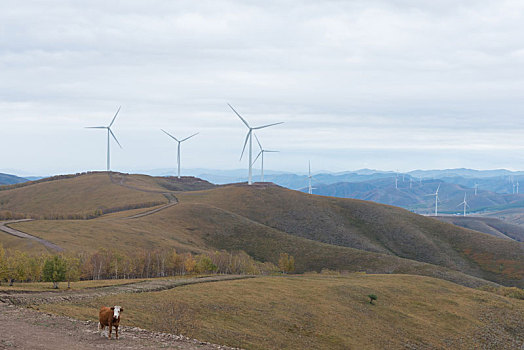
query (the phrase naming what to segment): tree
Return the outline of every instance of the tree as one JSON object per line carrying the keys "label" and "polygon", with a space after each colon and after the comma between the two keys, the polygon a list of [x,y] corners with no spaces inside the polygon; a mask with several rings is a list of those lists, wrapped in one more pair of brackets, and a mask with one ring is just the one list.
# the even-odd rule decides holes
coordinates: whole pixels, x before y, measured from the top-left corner
{"label": "tree", "polygon": [[377,300],[377,296],[374,294],[369,294],[368,296],[370,299],[370,304],[374,304],[373,300],[374,301]]}
{"label": "tree", "polygon": [[24,281],[27,277],[28,272],[27,263],[28,258],[26,254],[16,250],[7,259],[7,278],[11,287],[15,280]]}
{"label": "tree", "polygon": [[41,256],[32,256],[27,259],[27,277],[32,281],[40,281],[41,277],[43,261]]}
{"label": "tree", "polygon": [[290,273],[294,271],[295,269],[295,264],[294,257],[286,253],[280,253],[280,257],[279,260],[278,265],[282,273]]}
{"label": "tree", "polygon": [[171,253],[171,254],[168,255],[167,259],[167,263],[168,269],[172,270],[172,275],[181,274],[183,273],[184,269],[184,260],[183,256],[177,253],[175,249],[173,249]]}
{"label": "tree", "polygon": [[65,255],[64,258],[66,266],[65,277],[68,283],[68,287],[66,288],[70,289],[70,282],[73,281],[78,281],[80,277],[80,269],[81,263],[80,258],[74,255]]}
{"label": "tree", "polygon": [[44,281],[49,282],[53,282],[53,288],[58,289],[58,283],[64,281],[65,281],[67,268],[66,263],[64,259],[58,255],[53,255],[55,256],[49,257],[45,260],[43,270],[43,277]]}
{"label": "tree", "polygon": [[6,256],[5,251],[3,248],[3,246],[0,242],[0,285],[2,281],[8,277],[8,269],[7,260]]}
{"label": "tree", "polygon": [[185,271],[190,274],[192,273],[195,267],[196,263],[196,261],[195,260],[189,252],[184,262]]}
{"label": "tree", "polygon": [[209,256],[203,254],[198,257],[198,260],[195,267],[195,271],[198,273],[209,273],[216,272],[217,268],[218,267],[214,264]]}

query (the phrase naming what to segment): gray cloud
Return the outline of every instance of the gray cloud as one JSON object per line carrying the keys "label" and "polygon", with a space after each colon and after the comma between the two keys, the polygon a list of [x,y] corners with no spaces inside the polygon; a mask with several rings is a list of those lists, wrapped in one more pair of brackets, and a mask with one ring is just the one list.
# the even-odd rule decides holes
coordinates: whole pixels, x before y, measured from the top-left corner
{"label": "gray cloud", "polygon": [[516,167],[524,144],[519,136],[524,130],[523,108],[524,72],[524,45],[520,38],[524,28],[524,4],[519,1],[276,1],[256,2],[222,1],[31,2],[5,1],[0,16],[0,117],[3,133],[0,144],[9,150],[0,168],[20,168],[34,173],[79,171],[104,168],[104,135],[81,127],[107,123],[119,104],[124,106],[114,129],[126,149],[114,151],[114,168],[122,171],[173,166],[169,141],[158,132],[161,127],[181,135],[203,132],[185,147],[183,156],[187,167],[237,168],[245,164],[237,162],[246,130],[224,103],[231,102],[253,124],[284,120],[287,124],[259,132],[265,145],[283,151],[269,161],[268,168],[299,171],[310,157],[322,169],[343,170],[365,167],[404,169],[461,166],[481,168]]}

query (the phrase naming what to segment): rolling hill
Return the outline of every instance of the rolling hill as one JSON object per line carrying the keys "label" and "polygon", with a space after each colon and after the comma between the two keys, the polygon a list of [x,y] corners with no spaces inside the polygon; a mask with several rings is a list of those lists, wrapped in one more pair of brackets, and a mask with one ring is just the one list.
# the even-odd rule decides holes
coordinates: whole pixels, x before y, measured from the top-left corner
{"label": "rolling hill", "polygon": [[124,184],[123,179],[125,175],[115,173],[110,177],[105,173],[89,173],[48,178],[16,185],[0,187],[0,211],[7,211],[35,218],[78,218],[99,216],[99,214],[138,208],[152,207],[168,203],[170,199],[168,193],[175,190],[185,190],[210,188],[214,186],[200,179],[186,178],[176,181],[172,178],[157,178],[141,175],[127,176]]}
{"label": "rolling hill", "polygon": [[437,219],[446,222],[462,227],[473,230],[486,233],[501,238],[510,239],[521,242],[524,242],[524,227],[506,222],[499,219],[490,217],[468,216],[465,217],[461,216],[438,216]]}
{"label": "rolling hill", "polygon": [[[364,201],[308,195],[269,184],[215,186],[190,177],[182,181],[138,175],[113,174],[112,179],[105,174],[96,173],[48,181],[17,188],[0,191],[0,198],[8,199],[5,205],[23,213],[32,213],[40,208],[31,201],[32,195],[37,201],[45,199],[41,205],[52,207],[54,212],[65,214],[74,211],[96,210],[97,206],[114,207],[121,206],[122,211],[89,220],[40,220],[11,224],[13,228],[50,241],[68,250],[79,251],[110,247],[123,250],[173,248],[183,251],[210,252],[218,249],[243,250],[258,260],[277,262],[280,251],[295,255],[298,272],[327,268],[352,271],[419,274],[443,278],[469,286],[486,284],[482,279],[504,284],[524,286],[524,246],[519,243],[464,229],[394,207]],[[151,214],[131,219],[125,217],[151,209],[124,210],[129,203],[167,203],[169,195],[176,197],[178,204]],[[27,248],[25,240],[11,238],[3,244],[9,247]],[[82,193],[82,197],[76,196],[69,197],[67,193]],[[181,189],[173,192],[167,188]],[[0,233],[0,242],[5,234]]]}

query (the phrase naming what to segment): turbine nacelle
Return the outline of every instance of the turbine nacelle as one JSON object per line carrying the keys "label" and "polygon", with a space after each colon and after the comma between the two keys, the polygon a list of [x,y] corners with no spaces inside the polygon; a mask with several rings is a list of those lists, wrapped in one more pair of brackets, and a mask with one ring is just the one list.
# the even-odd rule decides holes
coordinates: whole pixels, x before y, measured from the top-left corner
{"label": "turbine nacelle", "polygon": [[227,106],[228,105],[231,109],[239,118],[246,126],[249,129],[244,142],[240,158],[241,161],[249,140],[249,158],[248,167],[249,165],[248,174],[248,184],[251,185],[252,183],[252,166],[254,162],[252,160],[252,139],[253,131],[265,128],[283,123],[284,122],[279,122],[260,126],[252,127],[249,124],[228,102]]}
{"label": "turbine nacelle", "polygon": [[121,108],[121,106],[119,106],[113,118],[108,126],[87,127],[85,128],[96,129],[106,129],[107,131],[107,139],[108,137],[107,144],[107,171],[110,171],[110,136],[112,136],[115,141],[119,146],[121,148],[123,148],[116,137],[114,133],[112,132],[111,127],[114,123]]}

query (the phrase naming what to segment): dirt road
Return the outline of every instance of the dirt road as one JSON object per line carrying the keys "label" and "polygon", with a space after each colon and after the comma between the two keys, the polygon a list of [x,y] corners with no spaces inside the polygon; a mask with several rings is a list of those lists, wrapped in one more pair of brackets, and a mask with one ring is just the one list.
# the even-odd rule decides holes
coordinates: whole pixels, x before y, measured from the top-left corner
{"label": "dirt road", "polygon": [[[179,335],[147,331],[139,328],[120,326],[120,340],[109,340],[101,335],[98,331],[96,322],[78,320],[66,317],[43,313],[24,307],[30,305],[54,303],[58,302],[93,298],[113,294],[147,292],[164,290],[195,283],[210,283],[236,279],[250,278],[250,276],[228,275],[219,275],[210,277],[155,280],[120,285],[86,289],[77,291],[45,292],[0,292],[0,349],[35,349],[52,350],[69,348],[74,349],[155,349],[159,348],[170,349],[233,349],[228,347],[202,342]],[[125,317],[121,323],[125,324]]]}
{"label": "dirt road", "polygon": [[113,339],[109,340],[98,332],[96,322],[84,321],[43,313],[29,309],[0,303],[0,349],[31,349],[38,350],[79,349],[156,349],[160,348],[167,349],[233,349],[231,348],[207,343],[177,335],[147,331],[138,328],[121,326],[119,333],[119,340]]}
{"label": "dirt road", "polygon": [[55,244],[38,237],[31,235],[21,231],[19,231],[5,225],[19,222],[32,221],[32,219],[22,219],[20,220],[16,220],[4,221],[0,222],[0,230],[11,235],[21,238],[33,240],[41,244],[54,251],[60,252],[64,249]]}

